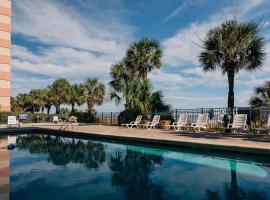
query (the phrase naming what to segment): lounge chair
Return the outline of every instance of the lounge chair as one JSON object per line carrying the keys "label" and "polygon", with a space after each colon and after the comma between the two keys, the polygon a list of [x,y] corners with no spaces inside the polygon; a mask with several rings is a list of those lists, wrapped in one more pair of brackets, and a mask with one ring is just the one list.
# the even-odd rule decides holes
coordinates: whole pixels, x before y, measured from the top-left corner
{"label": "lounge chair", "polygon": [[201,132],[199,131],[208,129],[208,114],[199,114],[197,119],[196,123],[192,123],[191,126],[192,130],[193,128],[195,132],[198,132],[196,131]]}
{"label": "lounge chair", "polygon": [[258,134],[262,131],[267,131],[270,136],[270,115],[269,113],[267,123],[265,127],[260,128],[256,128],[252,129],[256,132],[254,133],[258,133]]}
{"label": "lounge chair", "polygon": [[8,116],[8,118],[7,125],[9,129],[11,126],[15,126],[20,128],[20,124],[17,119],[16,116]]}
{"label": "lounge chair", "polygon": [[142,119],[142,115],[138,115],[135,120],[136,121],[132,121],[129,123],[121,124],[123,127],[132,128],[135,126],[138,128],[139,124],[140,124]]}
{"label": "lounge chair", "polygon": [[239,134],[240,132],[240,130],[248,130],[248,125],[246,124],[247,120],[247,114],[236,114],[234,117],[233,122],[232,124],[228,124],[228,129],[230,129],[235,133]]}
{"label": "lounge chair", "polygon": [[73,124],[76,125],[77,125],[77,117],[76,116],[72,116],[68,119],[69,123]]}
{"label": "lounge chair", "polygon": [[59,123],[59,119],[58,116],[53,116],[53,123]]}
{"label": "lounge chair", "polygon": [[170,127],[174,128],[175,131],[180,131],[187,126],[188,114],[184,113],[182,114],[180,114],[180,115],[177,122],[174,122],[173,124],[168,127],[172,128]]}
{"label": "lounge chair", "polygon": [[156,128],[160,123],[160,115],[154,115],[154,118],[153,116],[152,122],[148,122],[148,123],[143,125],[143,127],[144,127],[151,130],[152,128]]}

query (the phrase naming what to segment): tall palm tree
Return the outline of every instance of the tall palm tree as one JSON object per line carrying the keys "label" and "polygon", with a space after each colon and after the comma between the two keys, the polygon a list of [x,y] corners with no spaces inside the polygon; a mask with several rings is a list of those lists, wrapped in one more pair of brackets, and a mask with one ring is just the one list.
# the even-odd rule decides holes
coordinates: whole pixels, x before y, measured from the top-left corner
{"label": "tall palm tree", "polygon": [[56,109],[56,113],[59,114],[60,112],[60,105],[69,102],[70,84],[66,79],[59,79],[55,81],[49,87],[50,96],[52,97],[52,102]]}
{"label": "tall palm tree", "polygon": [[159,69],[161,66],[162,50],[160,47],[159,43],[155,40],[146,38],[142,38],[140,41],[132,43],[127,51],[126,56],[123,61],[129,66],[133,68],[139,72],[140,78],[141,76],[144,80],[148,80],[147,79],[148,72],[152,71],[155,68]]}
{"label": "tall palm tree", "polygon": [[105,85],[96,78],[87,78],[83,84],[85,100],[86,104],[87,102],[88,111],[90,114],[95,104],[100,105],[105,102],[105,93],[106,93],[105,89]]}
{"label": "tall palm tree", "polygon": [[270,106],[270,81],[267,81],[264,85],[259,87],[255,88],[255,96],[253,96],[250,100],[250,106],[254,107],[269,106]]}
{"label": "tall palm tree", "polygon": [[71,84],[70,92],[69,97],[70,95],[69,102],[70,103],[72,108],[71,111],[73,114],[74,112],[74,110],[75,104],[79,105],[79,106],[83,104],[84,103],[83,94],[83,88],[81,84],[73,84],[72,86]]}
{"label": "tall palm tree", "polygon": [[200,54],[199,59],[203,66],[203,70],[207,72],[215,70],[220,67],[223,75],[227,74],[228,80],[228,108],[234,108],[234,82],[235,76],[239,71],[244,70],[249,71],[253,71],[261,68],[264,57],[265,59],[264,46],[265,42],[263,37],[259,35],[259,25],[255,23],[249,22],[239,22],[236,20],[229,20],[224,23],[220,26],[209,31],[206,38],[203,42],[203,50]]}
{"label": "tall palm tree", "polygon": [[45,96],[46,94],[43,89],[32,89],[29,94],[30,96],[32,105],[35,112],[39,112],[40,110],[41,109],[42,109],[42,111],[45,106]]}
{"label": "tall palm tree", "polygon": [[112,78],[112,82],[111,80],[109,84],[111,87],[110,98],[115,100],[116,104],[119,105],[121,101],[122,98],[125,106],[125,110],[130,108],[130,102],[132,98],[131,88],[131,84],[134,79],[136,76],[136,72],[131,69],[126,63],[122,61],[112,66],[110,74]]}

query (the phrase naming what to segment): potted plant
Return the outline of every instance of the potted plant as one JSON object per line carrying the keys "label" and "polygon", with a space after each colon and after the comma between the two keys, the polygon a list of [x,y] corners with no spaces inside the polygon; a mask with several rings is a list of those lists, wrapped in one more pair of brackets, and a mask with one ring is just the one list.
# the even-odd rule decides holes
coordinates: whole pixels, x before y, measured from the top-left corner
{"label": "potted plant", "polygon": [[172,116],[168,114],[169,115],[161,115],[161,125],[162,129],[167,130],[169,130],[170,126],[170,125],[173,120]]}

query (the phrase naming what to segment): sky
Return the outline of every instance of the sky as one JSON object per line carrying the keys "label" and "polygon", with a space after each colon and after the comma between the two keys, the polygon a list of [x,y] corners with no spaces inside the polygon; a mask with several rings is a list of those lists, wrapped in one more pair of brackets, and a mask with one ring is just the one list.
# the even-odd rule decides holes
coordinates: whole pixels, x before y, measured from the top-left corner
{"label": "sky", "polygon": [[[78,0],[74,1],[66,0],[12,0],[13,13],[12,20],[13,27],[12,38],[12,93],[15,97],[18,93],[27,92],[34,88],[44,88],[58,78],[66,78],[72,83],[82,82],[88,77],[96,77],[105,83],[109,92],[108,83],[111,79],[109,74],[111,66],[122,59],[130,43],[146,37],[158,40],[163,51],[162,64],[161,69],[152,71],[149,76],[154,88],[163,92],[166,101],[174,108],[227,107],[227,79],[219,70],[206,73],[202,71],[198,58],[201,49],[200,45],[209,30],[227,20],[235,18],[240,21],[252,21],[257,22],[262,21],[261,35],[265,37],[266,44],[264,50],[268,54],[261,70],[254,72],[241,72],[236,76],[235,87],[235,106],[247,106],[249,99],[253,94],[254,88],[263,84],[270,76],[270,0],[264,0],[168,0]],[[123,105],[117,106],[108,100],[104,105],[95,107],[99,111],[119,111],[123,109]]]}

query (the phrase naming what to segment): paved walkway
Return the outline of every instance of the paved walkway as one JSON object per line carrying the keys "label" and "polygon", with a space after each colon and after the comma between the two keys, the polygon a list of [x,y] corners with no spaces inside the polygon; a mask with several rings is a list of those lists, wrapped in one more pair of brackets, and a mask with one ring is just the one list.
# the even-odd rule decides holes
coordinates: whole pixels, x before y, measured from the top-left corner
{"label": "paved walkway", "polygon": [[[113,126],[91,125],[87,126],[74,126],[74,130],[66,131],[72,134],[78,133],[91,136],[125,140],[143,142],[149,142],[154,143],[175,145],[186,146],[190,146],[198,148],[215,149],[224,150],[245,152],[254,153],[261,153],[270,155],[270,135],[254,135],[242,134],[238,136],[236,135],[224,135],[217,133],[183,133],[172,131],[166,131],[158,129],[149,130],[136,128],[130,129],[119,127]],[[59,130],[60,126],[59,125],[41,124],[22,125],[23,129],[33,127],[39,127],[44,129],[53,130]]]}

